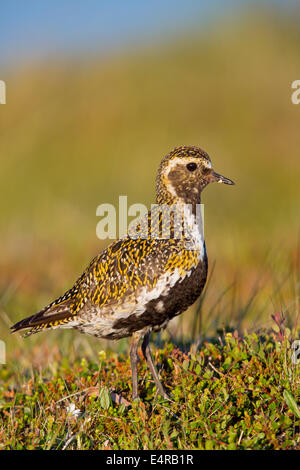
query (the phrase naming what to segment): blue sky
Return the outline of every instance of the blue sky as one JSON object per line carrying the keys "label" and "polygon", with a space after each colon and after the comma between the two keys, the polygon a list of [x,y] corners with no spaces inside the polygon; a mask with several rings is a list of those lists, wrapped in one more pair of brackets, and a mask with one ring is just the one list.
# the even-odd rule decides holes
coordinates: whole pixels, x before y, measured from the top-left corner
{"label": "blue sky", "polygon": [[[8,0],[0,3],[0,63],[24,61],[28,58],[68,53],[101,51],[143,41],[150,41],[167,33],[181,32],[194,25],[198,26],[205,22],[245,4],[256,3],[250,0],[132,0]],[[279,0],[269,0],[269,2],[262,0],[258,3],[280,3]],[[285,0],[285,3],[295,3]]]}

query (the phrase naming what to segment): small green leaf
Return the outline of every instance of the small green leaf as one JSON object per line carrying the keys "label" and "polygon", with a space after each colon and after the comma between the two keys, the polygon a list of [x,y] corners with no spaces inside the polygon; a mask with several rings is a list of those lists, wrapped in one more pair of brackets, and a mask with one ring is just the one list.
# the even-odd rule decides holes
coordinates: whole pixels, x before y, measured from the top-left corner
{"label": "small green leaf", "polygon": [[214,444],[213,440],[206,440],[205,445],[205,449],[208,450],[213,450],[214,448]]}
{"label": "small green leaf", "polygon": [[102,387],[99,394],[99,398],[101,407],[105,410],[109,409],[111,402],[111,398],[110,393],[106,387]]}
{"label": "small green leaf", "polygon": [[285,401],[289,408],[293,411],[294,415],[298,418],[300,418],[300,411],[295,399],[291,393],[289,391],[285,390],[284,390],[283,396],[284,396]]}

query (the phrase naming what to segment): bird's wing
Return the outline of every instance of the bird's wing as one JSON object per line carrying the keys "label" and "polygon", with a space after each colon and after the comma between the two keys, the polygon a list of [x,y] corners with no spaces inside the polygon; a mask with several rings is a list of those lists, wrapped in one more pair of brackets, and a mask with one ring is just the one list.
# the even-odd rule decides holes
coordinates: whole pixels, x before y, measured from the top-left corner
{"label": "bird's wing", "polygon": [[51,328],[65,324],[66,324],[74,317],[73,310],[74,299],[77,299],[80,295],[81,290],[85,280],[85,273],[80,277],[76,282],[72,288],[68,290],[65,294],[52,302],[40,311],[18,322],[11,327],[11,333],[15,332],[19,330],[30,328],[30,330],[24,335],[27,336],[47,328]]}
{"label": "bird's wing", "polygon": [[[132,238],[128,237],[113,243],[100,254],[94,258],[88,267],[70,290],[39,312],[13,325],[11,332],[31,328],[24,336],[35,333],[44,329],[70,325],[85,312],[83,308],[87,305],[97,306],[98,310],[104,307],[116,305],[120,302],[134,303],[138,297],[142,288],[144,292],[155,290],[157,294],[180,278],[184,277],[192,269],[198,265],[200,249],[191,250],[186,249],[182,240],[171,239],[145,238]],[[159,283],[159,289],[155,287]]]}
{"label": "bird's wing", "polygon": [[155,239],[134,239],[126,238],[111,245],[107,248],[105,255],[95,259],[94,263],[90,267],[89,275],[92,282],[88,297],[91,302],[99,307],[131,302],[135,303],[140,296],[141,290],[145,293],[155,290],[159,294],[158,284],[163,288],[177,279],[182,278],[199,264],[200,250],[186,250],[182,243],[172,239],[165,240]]}

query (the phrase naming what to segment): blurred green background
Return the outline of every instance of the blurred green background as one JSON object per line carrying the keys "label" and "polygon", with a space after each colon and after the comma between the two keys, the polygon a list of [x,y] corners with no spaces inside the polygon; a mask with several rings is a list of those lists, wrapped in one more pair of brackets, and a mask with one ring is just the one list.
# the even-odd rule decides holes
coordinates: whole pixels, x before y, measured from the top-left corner
{"label": "blurred green background", "polygon": [[1,166],[0,178],[1,248],[0,273],[0,339],[6,339],[10,355],[19,344],[28,355],[31,347],[45,342],[99,348],[99,342],[69,331],[44,333],[23,341],[17,336],[9,336],[9,324],[37,311],[71,286],[93,256],[109,243],[96,239],[96,207],[103,202],[117,204],[119,195],[128,195],[128,204],[139,202],[150,206],[155,197],[155,176],[161,158],[174,147],[180,145],[196,145],[205,149],[211,157],[215,170],[234,180],[237,186],[210,185],[204,192],[206,239],[210,270],[210,280],[203,300],[171,326],[168,333],[171,337],[196,340],[220,328],[228,326],[245,330],[271,326],[270,315],[278,311],[285,313],[292,324],[298,321],[299,301],[300,106],[291,103],[291,83],[300,77],[300,11],[290,6],[280,8],[274,4],[262,7],[249,5],[227,14],[223,12],[206,22],[186,21],[178,33],[174,31],[102,51],[76,50],[47,54],[32,58],[26,55],[13,63],[9,61],[0,70],[7,87],[7,104],[0,106],[0,144]]}

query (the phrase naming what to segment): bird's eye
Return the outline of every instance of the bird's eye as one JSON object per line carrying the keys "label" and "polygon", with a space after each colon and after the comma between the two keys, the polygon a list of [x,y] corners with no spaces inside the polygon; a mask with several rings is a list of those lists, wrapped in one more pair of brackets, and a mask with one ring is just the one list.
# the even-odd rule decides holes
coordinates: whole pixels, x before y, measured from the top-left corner
{"label": "bird's eye", "polygon": [[190,164],[189,162],[186,166],[189,171],[195,171],[197,167],[197,164],[192,162]]}

